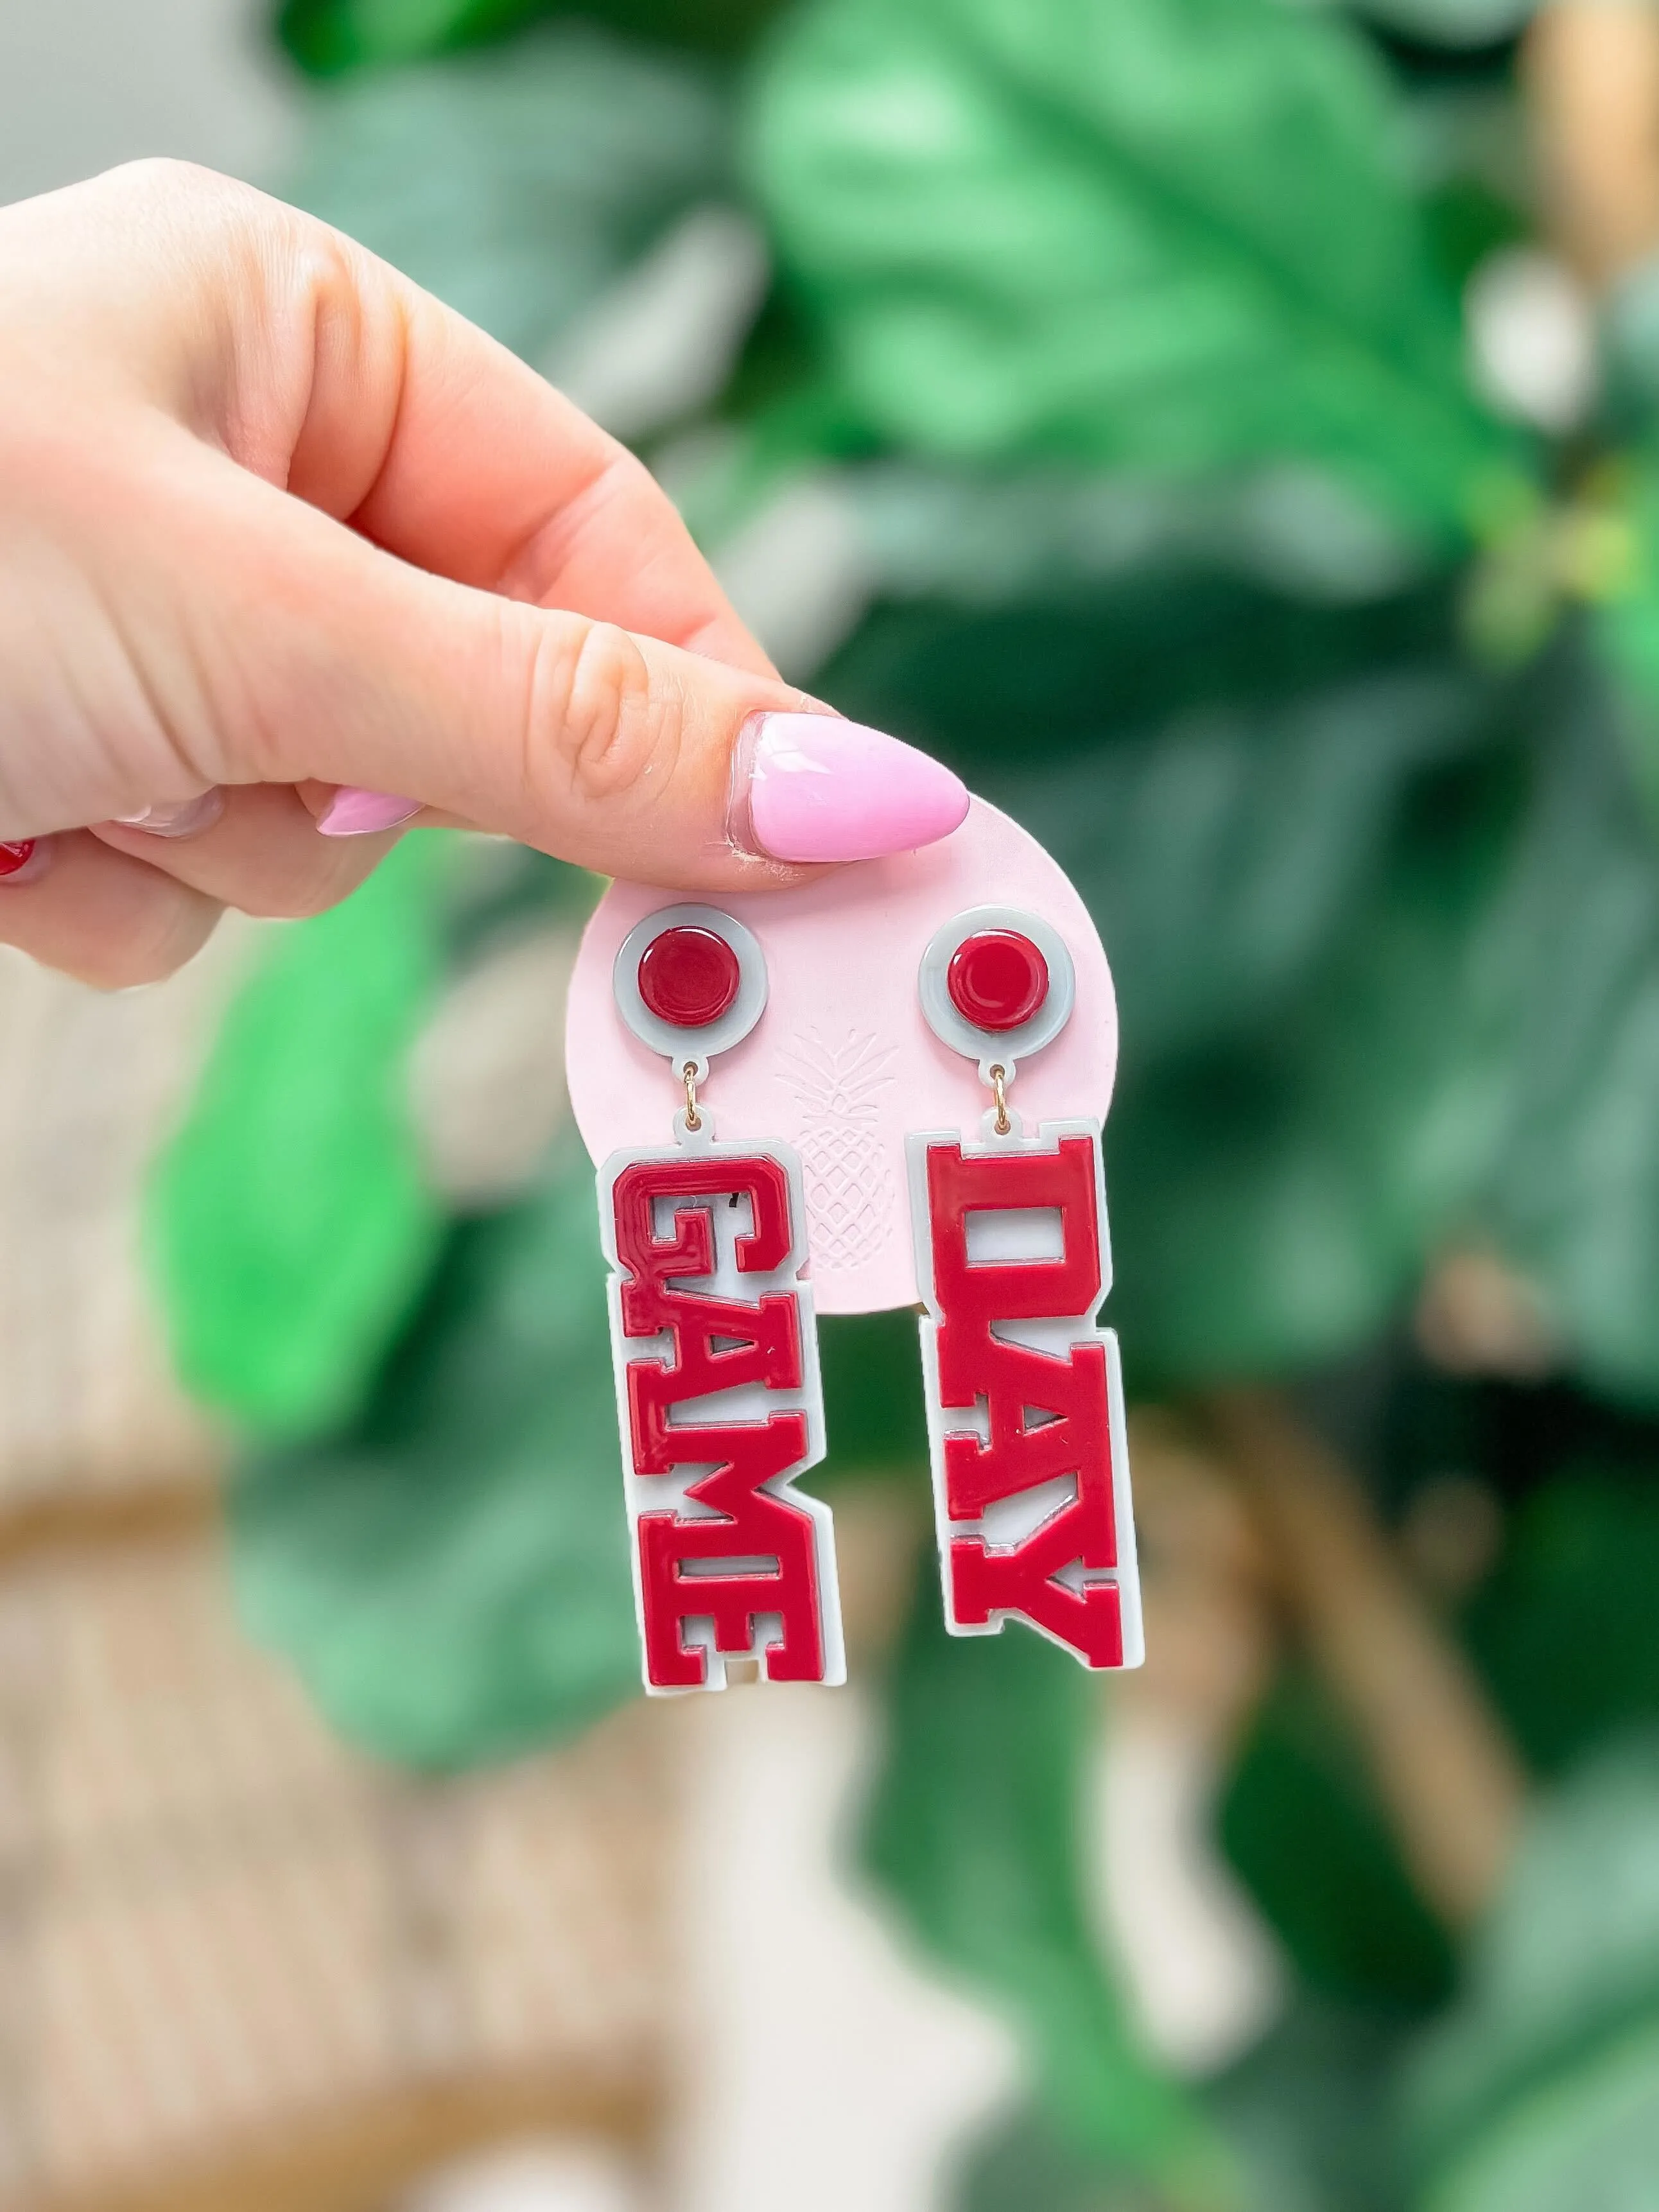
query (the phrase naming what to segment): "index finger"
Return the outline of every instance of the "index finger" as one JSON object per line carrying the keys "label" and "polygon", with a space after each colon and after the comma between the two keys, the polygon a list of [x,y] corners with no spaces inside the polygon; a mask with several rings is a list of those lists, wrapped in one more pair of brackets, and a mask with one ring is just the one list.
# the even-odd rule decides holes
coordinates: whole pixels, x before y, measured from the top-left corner
{"label": "index finger", "polygon": [[280,319],[307,337],[303,370],[310,387],[291,452],[287,487],[410,562],[450,579],[534,605],[580,613],[768,676],[777,672],[733,610],[672,503],[636,458],[507,349],[353,242],[287,210],[326,246],[295,258]]}

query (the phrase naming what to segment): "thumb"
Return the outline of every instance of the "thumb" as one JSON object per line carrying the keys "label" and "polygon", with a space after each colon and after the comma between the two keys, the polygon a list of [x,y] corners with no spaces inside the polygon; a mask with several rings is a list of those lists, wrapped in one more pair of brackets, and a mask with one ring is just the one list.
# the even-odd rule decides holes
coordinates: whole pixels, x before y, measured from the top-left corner
{"label": "thumb", "polygon": [[897,739],[836,716],[773,676],[705,658],[580,614],[527,605],[416,570],[279,493],[292,546],[284,576],[244,634],[258,640],[258,744],[233,744],[222,781],[325,781],[345,787],[320,824],[330,835],[384,828],[397,811],[363,804],[386,793],[532,845],[599,872],[681,888],[714,890],[794,879],[806,866],[872,858],[927,844],[955,830],[968,811],[966,788],[951,770]]}

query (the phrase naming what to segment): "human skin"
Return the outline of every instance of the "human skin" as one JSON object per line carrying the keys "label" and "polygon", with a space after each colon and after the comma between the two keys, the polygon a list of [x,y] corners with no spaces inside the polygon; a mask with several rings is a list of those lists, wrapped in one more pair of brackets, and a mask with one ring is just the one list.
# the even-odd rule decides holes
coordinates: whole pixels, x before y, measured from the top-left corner
{"label": "human skin", "polygon": [[[122,987],[167,974],[201,946],[224,906],[280,916],[319,912],[355,888],[398,834],[337,834],[378,815],[353,793],[405,794],[420,823],[453,823],[507,835],[601,872],[708,892],[796,881],[810,871],[742,842],[761,809],[732,805],[733,748],[766,713],[829,712],[785,684],[733,611],[672,506],[641,465],[516,358],[341,234],[250,189],[185,164],[143,162],[0,212],[0,840],[38,842],[32,857],[0,880],[0,939],[97,984]],[[893,740],[883,740],[913,804],[884,850],[945,834],[967,805],[955,778]],[[813,796],[833,791],[838,723],[830,723],[830,781],[814,761]]]}

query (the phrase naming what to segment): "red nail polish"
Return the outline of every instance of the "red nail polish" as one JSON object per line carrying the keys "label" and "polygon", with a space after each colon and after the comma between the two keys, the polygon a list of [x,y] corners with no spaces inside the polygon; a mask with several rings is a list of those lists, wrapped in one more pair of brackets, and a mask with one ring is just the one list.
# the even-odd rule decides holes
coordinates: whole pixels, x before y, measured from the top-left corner
{"label": "red nail polish", "polygon": [[13,875],[27,866],[37,849],[37,840],[33,837],[16,841],[0,841],[0,878]]}

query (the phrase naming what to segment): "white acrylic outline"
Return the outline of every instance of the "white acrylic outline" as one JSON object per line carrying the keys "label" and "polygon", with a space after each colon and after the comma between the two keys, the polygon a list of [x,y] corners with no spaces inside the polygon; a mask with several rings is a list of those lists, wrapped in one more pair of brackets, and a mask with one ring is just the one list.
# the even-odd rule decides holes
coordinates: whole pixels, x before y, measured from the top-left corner
{"label": "white acrylic outline", "polygon": [[[752,1031],[764,1010],[769,994],[764,955],[751,930],[726,912],[702,903],[682,903],[655,910],[635,925],[619,946],[612,968],[613,991],[619,1014],[634,1035],[650,1049],[666,1056],[678,1074],[689,1061],[697,1082],[707,1081],[710,1056],[737,1046]],[[639,989],[638,972],[644,952],[657,937],[678,926],[703,928],[720,937],[737,956],[739,967],[738,991],[732,1006],[714,1023],[695,1027],[670,1024],[655,1016],[646,1005]]]}
{"label": "white acrylic outline", "polygon": [[[1030,912],[999,905],[968,909],[936,930],[923,953],[919,972],[919,989],[924,1017],[935,1035],[951,1048],[977,1062],[981,1080],[989,1082],[992,1065],[1002,1065],[1007,1082],[1012,1082],[1018,1062],[1051,1042],[1068,1023],[1075,1004],[1075,971],[1069,949],[1053,924]],[[965,1020],[949,997],[948,968],[957,949],[971,936],[997,929],[1029,937],[1043,956],[1048,969],[1048,992],[1041,1007],[1024,1023],[1007,1031],[989,1031]]]}
{"label": "white acrylic outline", "polygon": [[[1115,1331],[1096,1326],[1096,1318],[1111,1287],[1112,1266],[1105,1196],[1100,1119],[1086,1118],[1045,1122],[1030,1137],[1017,1120],[1009,1133],[996,1135],[994,1113],[985,1114],[980,1142],[962,1128],[909,1133],[905,1141],[917,1284],[924,1306],[919,1322],[936,1535],[945,1626],[950,1635],[963,1637],[1000,1634],[1009,1620],[1018,1621],[1055,1644],[1090,1673],[1127,1672],[1145,1663],[1145,1638],[1119,1347]],[[937,1339],[941,1314],[937,1297],[927,1181],[927,1152],[933,1145],[960,1143],[964,1156],[1056,1152],[1061,1138],[1087,1136],[1092,1143],[1101,1255],[1101,1291],[1085,1315],[1051,1317],[1069,1328],[1063,1340],[1045,1347],[1058,1350],[1098,1343],[1105,1346],[1117,1566],[1090,1574],[1090,1580],[1117,1584],[1124,1656],[1118,1668],[1094,1669],[1075,1648],[1020,1611],[1000,1610],[983,1623],[963,1624],[956,1617],[949,1547],[954,1536],[983,1532],[980,1522],[953,1522],[949,1516],[945,1462],[945,1440],[952,1434],[975,1433],[972,1419],[963,1408],[945,1409],[939,1401]]]}
{"label": "white acrylic outline", "polygon": [[[607,1295],[636,1626],[640,1641],[641,1676],[647,1696],[674,1697],[726,1689],[729,1660],[758,1661],[762,1680],[770,1680],[763,1626],[776,1615],[758,1615],[747,1654],[716,1651],[711,1628],[702,1641],[706,1680],[698,1686],[659,1685],[649,1680],[638,1529],[640,1513],[671,1506],[696,1519],[708,1510],[684,1498],[685,1483],[696,1480],[706,1463],[684,1462],[670,1476],[641,1476],[634,1467],[627,1370],[660,1340],[623,1336],[620,1301],[626,1274],[617,1251],[613,1188],[620,1174],[631,1164],[681,1160],[689,1152],[707,1154],[711,1161],[769,1155],[785,1166],[790,1189],[792,1245],[781,1266],[765,1273],[738,1273],[732,1239],[720,1237],[720,1209],[714,1210],[715,1272],[703,1280],[717,1294],[755,1304],[765,1295],[788,1292],[796,1296],[802,1355],[802,1387],[787,1392],[754,1383],[720,1393],[720,1409],[728,1419],[762,1419],[775,1410],[800,1410],[806,1417],[808,1453],[799,1462],[758,1487],[808,1512],[813,1524],[823,1670],[817,1681],[836,1687],[846,1681],[846,1656],[831,1506],[794,1488],[797,1478],[823,1461],[827,1449],[816,1315],[811,1283],[804,1275],[807,1257],[804,1182],[799,1157],[792,1147],[774,1139],[720,1144],[705,1108],[697,1131],[687,1131],[684,1112],[675,1117],[676,1144],[617,1151],[607,1157],[598,1175],[601,1243],[610,1272]],[[698,1619],[692,1614],[682,1625],[690,1632]],[[716,1180],[709,1194],[723,1196]]]}

